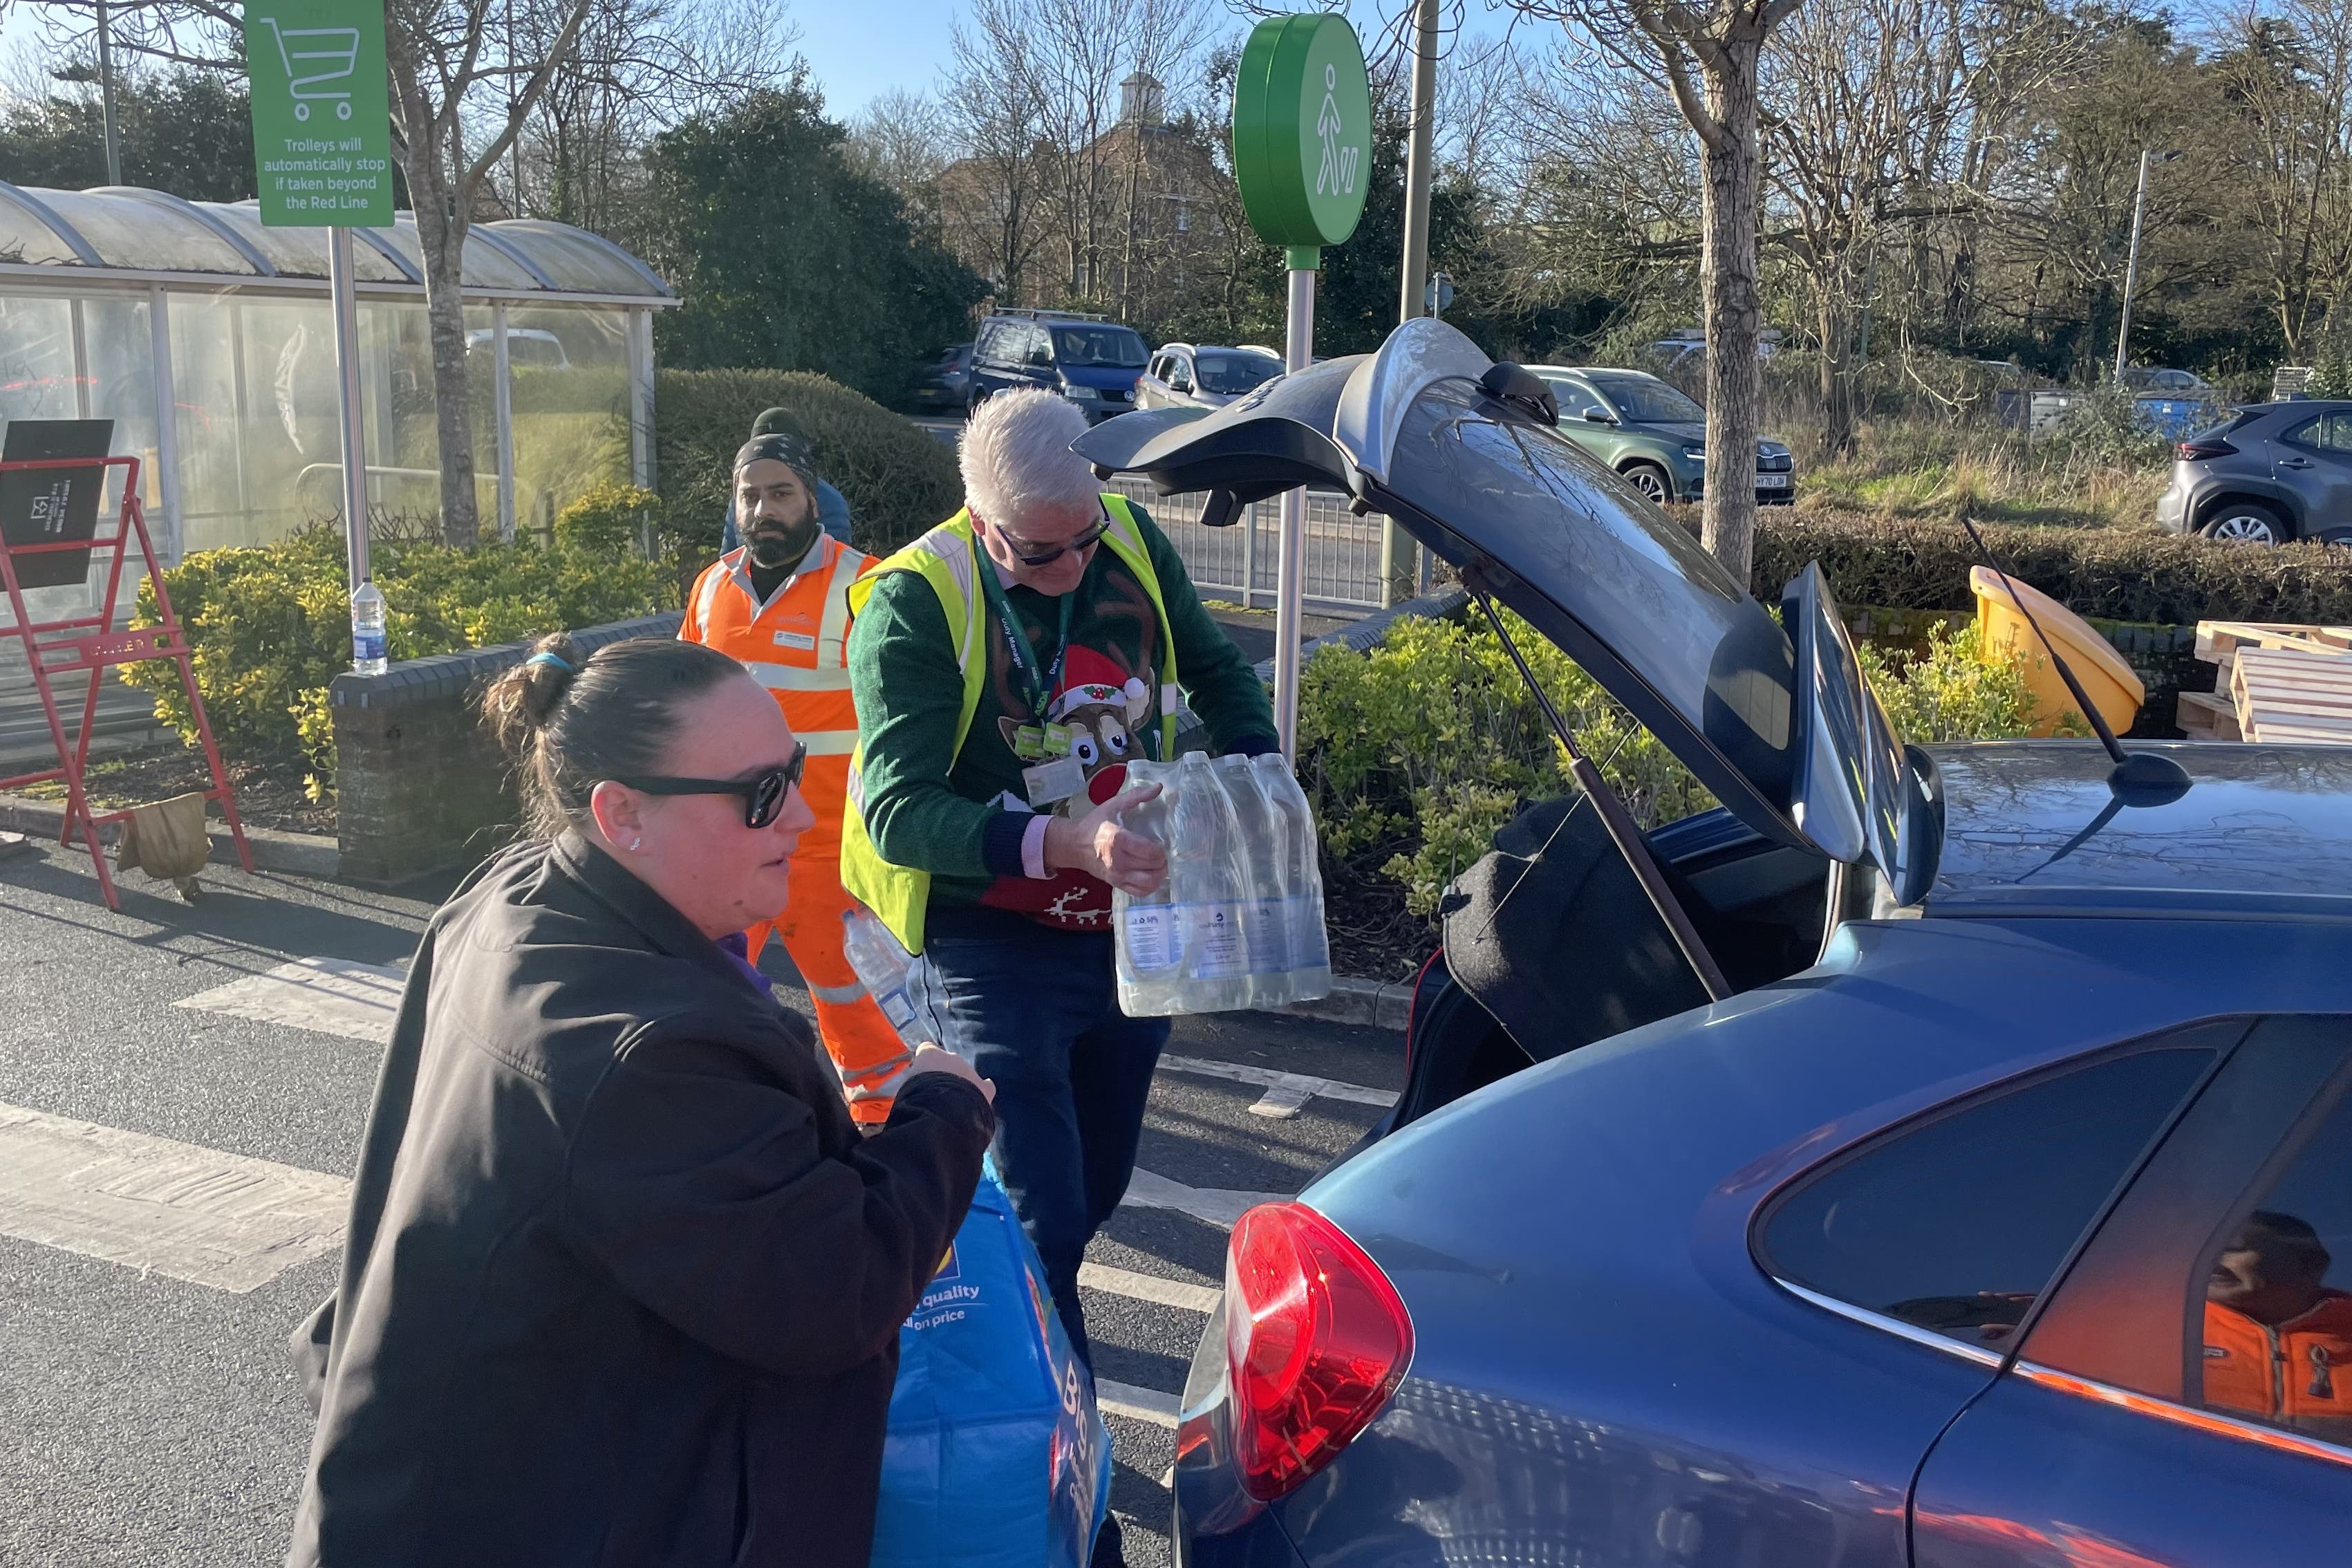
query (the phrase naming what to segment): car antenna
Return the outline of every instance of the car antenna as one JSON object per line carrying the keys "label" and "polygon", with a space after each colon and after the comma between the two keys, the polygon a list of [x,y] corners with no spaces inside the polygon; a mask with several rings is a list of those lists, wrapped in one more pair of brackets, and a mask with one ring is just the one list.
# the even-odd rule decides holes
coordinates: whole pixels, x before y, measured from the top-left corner
{"label": "car antenna", "polygon": [[1712,1001],[1723,1001],[1734,994],[1731,986],[1675,893],[1622,802],[1576,742],[1569,726],[1538,681],[1501,618],[1486,588],[1482,563],[1475,563],[1462,573],[1463,578],[1544,714],[1569,758],[1570,776],[1594,803],[1604,827]]}
{"label": "car antenna", "polygon": [[2123,805],[2155,805],[2168,804],[2189,792],[2191,782],[2187,771],[2173,758],[2151,752],[2126,752],[2109,724],[2089,699],[2086,692],[1970,518],[1964,513],[1958,518],[1975,546],[2034,633],[2083,714],[2115,764],[2107,781],[2117,801]]}

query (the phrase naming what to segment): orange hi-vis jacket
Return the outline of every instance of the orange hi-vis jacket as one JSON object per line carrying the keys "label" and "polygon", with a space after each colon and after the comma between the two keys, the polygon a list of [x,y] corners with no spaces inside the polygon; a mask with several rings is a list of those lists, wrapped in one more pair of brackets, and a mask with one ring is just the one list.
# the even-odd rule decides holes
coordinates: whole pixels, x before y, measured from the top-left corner
{"label": "orange hi-vis jacket", "polygon": [[857,728],[845,652],[850,619],[847,589],[873,559],[822,535],[798,570],[765,604],[757,600],[744,549],[730,552],[705,570],[689,596],[679,635],[733,658],[773,693],[796,738],[808,747],[801,790],[816,820],[794,848],[787,908],[746,932],[755,960],[771,931],[783,942],[812,997],[818,1030],[841,1076],[853,1114],[864,1125],[884,1121],[909,1052],[858,979],[843,949],[842,916],[855,901],[840,884],[840,849],[849,762],[856,745]]}
{"label": "orange hi-vis jacket", "polygon": [[873,559],[822,534],[801,567],[764,605],[756,600],[745,549],[730,552],[703,572],[690,595],[679,635],[733,658],[774,694],[795,736],[809,748],[802,791],[818,821],[800,844],[837,857],[849,760],[856,746],[857,728],[845,652],[850,618],[847,588]]}
{"label": "orange hi-vis jacket", "polygon": [[2338,1442],[2352,1426],[2352,1296],[2329,1289],[2312,1310],[2276,1326],[2266,1325],[2228,1306],[2210,1301],[2205,1306],[2203,1342],[2203,1402],[2210,1408],[2240,1412],[2288,1427],[2327,1432]]}

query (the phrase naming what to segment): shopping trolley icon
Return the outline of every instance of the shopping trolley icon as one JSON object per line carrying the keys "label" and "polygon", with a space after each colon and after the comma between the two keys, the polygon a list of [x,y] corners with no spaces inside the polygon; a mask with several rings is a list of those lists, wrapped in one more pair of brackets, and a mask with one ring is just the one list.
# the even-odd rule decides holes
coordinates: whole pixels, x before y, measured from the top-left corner
{"label": "shopping trolley icon", "polygon": [[332,101],[337,118],[349,121],[352,111],[350,90],[329,90],[324,84],[347,80],[352,76],[360,46],[360,32],[354,28],[281,29],[276,17],[262,17],[276,37],[298,121],[309,121],[312,101]]}

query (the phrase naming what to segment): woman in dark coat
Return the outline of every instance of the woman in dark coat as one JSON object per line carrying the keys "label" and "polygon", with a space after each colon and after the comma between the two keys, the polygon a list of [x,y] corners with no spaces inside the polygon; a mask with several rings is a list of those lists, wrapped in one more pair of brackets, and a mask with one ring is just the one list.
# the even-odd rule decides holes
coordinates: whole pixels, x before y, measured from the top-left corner
{"label": "woman in dark coat", "polygon": [[485,715],[515,757],[538,836],[480,867],[433,919],[414,962],[365,1134],[340,1288],[295,1342],[320,1418],[288,1562],[298,1568],[759,1564],[865,1568],[899,1331],[965,1215],[993,1124],[987,1084],[947,1052],[919,1052],[887,1126],[861,1140],[808,1024],[773,1001],[735,933],[784,902],[790,853],[811,817],[795,787],[801,753],[772,698],[723,655],[668,638],[617,643],[587,658],[556,637],[488,692]]}

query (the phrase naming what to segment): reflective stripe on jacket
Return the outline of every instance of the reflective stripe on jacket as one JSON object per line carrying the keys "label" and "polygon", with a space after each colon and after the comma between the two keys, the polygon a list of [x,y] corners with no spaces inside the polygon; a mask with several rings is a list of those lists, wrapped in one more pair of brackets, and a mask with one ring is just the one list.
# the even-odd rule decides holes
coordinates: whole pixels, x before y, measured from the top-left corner
{"label": "reflective stripe on jacket", "polygon": [[[955,742],[959,755],[969,734],[987,678],[988,602],[978,580],[980,545],[966,510],[874,566],[852,585],[849,597],[852,614],[860,609],[884,574],[910,571],[925,578],[938,596],[955,647],[963,686]],[[879,856],[864,824],[860,768],[861,753],[851,760],[842,831],[842,882],[893,931],[910,952],[921,952],[931,876],[922,868],[897,866]],[[1159,619],[1160,755],[1172,755],[1180,696],[1176,681],[1174,645],[1160,584],[1135,516],[1124,497],[1108,493],[1101,498],[1111,523],[1101,542],[1142,584]]]}
{"label": "reflective stripe on jacket", "polygon": [[703,572],[690,594],[678,635],[732,658],[775,695],[788,722],[810,753],[802,790],[818,821],[803,840],[803,847],[829,855],[838,841],[848,762],[856,743],[856,721],[845,653],[851,610],[849,589],[873,559],[822,535],[803,565],[764,605],[757,599],[744,550],[730,552]]}

